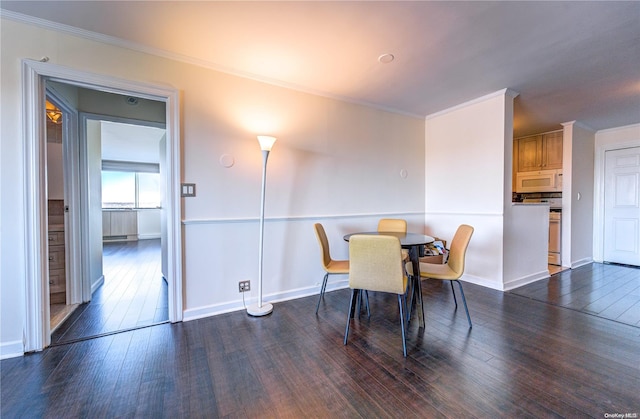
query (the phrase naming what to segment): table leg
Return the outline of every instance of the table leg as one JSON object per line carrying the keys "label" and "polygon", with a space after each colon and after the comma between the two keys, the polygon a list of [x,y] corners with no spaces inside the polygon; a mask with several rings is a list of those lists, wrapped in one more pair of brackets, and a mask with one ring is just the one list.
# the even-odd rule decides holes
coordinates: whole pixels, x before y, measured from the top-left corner
{"label": "table leg", "polygon": [[[412,294],[413,292],[412,300],[416,301],[418,314],[419,325],[420,329],[425,327],[424,314],[423,302],[421,288],[421,281],[419,265],[419,246],[412,246],[409,253],[412,264],[413,273],[412,278],[412,289],[413,287]],[[409,310],[412,308],[410,306]]]}

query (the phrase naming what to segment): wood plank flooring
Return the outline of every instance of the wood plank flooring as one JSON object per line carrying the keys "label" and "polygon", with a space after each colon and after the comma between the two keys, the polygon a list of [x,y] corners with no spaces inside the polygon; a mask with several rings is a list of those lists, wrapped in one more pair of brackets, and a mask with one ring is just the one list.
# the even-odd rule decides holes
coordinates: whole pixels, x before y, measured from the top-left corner
{"label": "wood plank flooring", "polygon": [[[316,296],[276,303],[272,315],[255,319],[240,311],[178,324],[165,324],[54,347],[38,353],[0,361],[1,417],[73,418],[77,417],[254,418],[422,418],[441,417],[478,418],[603,417],[607,414],[640,413],[640,328],[510,293],[505,293],[465,283],[464,287],[474,327],[469,329],[463,307],[455,311],[450,286],[434,281],[424,281],[426,328],[421,331],[414,320],[407,330],[408,358],[403,358],[396,296],[369,292],[372,316],[353,319],[348,345],[343,345],[349,295],[348,289],[328,292],[315,316]],[[615,267],[602,265],[591,269],[607,271]]]}
{"label": "wood plank flooring", "polygon": [[148,326],[168,321],[167,283],[162,279],[160,239],[103,243],[103,270],[105,277],[104,283],[94,292],[91,302],[80,305],[52,334],[52,344],[54,345],[134,328]]}
{"label": "wood plank flooring", "polygon": [[512,290],[511,293],[578,311],[635,326],[640,326],[640,268],[632,268],[625,266],[593,263],[571,270],[561,272],[546,279]]}

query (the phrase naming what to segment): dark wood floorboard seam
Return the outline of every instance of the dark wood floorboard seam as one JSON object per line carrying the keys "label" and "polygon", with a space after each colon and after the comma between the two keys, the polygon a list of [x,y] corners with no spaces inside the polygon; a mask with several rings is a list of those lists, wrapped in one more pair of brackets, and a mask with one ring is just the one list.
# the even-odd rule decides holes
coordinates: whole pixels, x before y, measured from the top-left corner
{"label": "dark wood floorboard seam", "polygon": [[[79,418],[145,417],[164,418],[256,418],[261,417],[284,418],[312,417],[319,418],[403,418],[588,417],[601,418],[608,414],[639,412],[640,396],[637,391],[640,378],[640,328],[538,299],[545,285],[530,288],[538,298],[490,289],[465,282],[464,287],[474,328],[469,329],[463,307],[455,308],[449,284],[424,280],[425,328],[421,330],[414,321],[407,328],[407,358],[402,353],[396,297],[385,293],[370,293],[371,316],[354,317],[348,345],[343,344],[350,290],[342,289],[326,293],[316,316],[317,295],[276,303],[272,314],[256,319],[243,310],[181,323],[157,325],[51,347],[39,352],[0,361],[0,417]],[[562,282],[596,281],[601,288],[603,277],[629,275],[628,268],[597,264],[562,275]],[[585,283],[572,287],[584,295]]]}

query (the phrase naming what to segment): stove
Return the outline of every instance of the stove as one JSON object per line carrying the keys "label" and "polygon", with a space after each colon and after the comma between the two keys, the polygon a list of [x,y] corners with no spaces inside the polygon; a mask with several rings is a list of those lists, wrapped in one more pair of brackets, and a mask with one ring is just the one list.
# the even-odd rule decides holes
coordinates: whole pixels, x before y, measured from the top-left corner
{"label": "stove", "polygon": [[522,202],[525,203],[548,203],[550,207],[551,210],[560,210],[562,207],[562,198],[524,198]]}

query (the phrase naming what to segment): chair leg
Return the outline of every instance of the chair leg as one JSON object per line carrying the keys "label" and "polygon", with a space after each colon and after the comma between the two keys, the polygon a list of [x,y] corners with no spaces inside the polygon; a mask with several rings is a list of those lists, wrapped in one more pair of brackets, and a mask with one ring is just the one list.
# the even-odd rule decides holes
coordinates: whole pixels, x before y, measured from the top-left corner
{"label": "chair leg", "polygon": [[407,294],[409,297],[408,303],[406,307],[407,309],[406,315],[408,323],[410,320],[411,312],[413,304],[413,277],[412,275],[408,275],[408,287]]}
{"label": "chair leg", "polygon": [[458,304],[457,306],[457,301],[455,291],[453,284],[453,281],[449,281],[451,286],[452,291],[455,305],[455,306],[457,310]]}
{"label": "chair leg", "polygon": [[344,341],[344,345],[347,345],[350,323],[352,317],[353,319],[354,315],[354,311],[355,307],[354,304],[356,300],[358,297],[358,291],[360,290],[352,289],[351,292],[350,304],[349,307],[346,327]]}
{"label": "chair leg", "polygon": [[370,308],[368,295],[368,291],[367,290],[363,290],[365,291],[360,295],[363,295],[365,300],[366,307],[367,313],[367,315],[370,319]]}
{"label": "chair leg", "polygon": [[424,306],[423,296],[421,286],[422,288],[422,284],[421,277],[418,277],[418,281],[417,279],[415,286],[416,286],[416,291],[415,291],[418,307],[420,311],[418,314],[418,319],[422,319],[423,324],[421,325],[419,324],[420,327],[423,328],[425,327],[424,322],[425,321]]}
{"label": "chair leg", "polygon": [[455,282],[457,282],[459,286],[461,293],[467,317],[468,318],[469,328],[472,328],[472,324],[469,313],[465,297],[461,282],[456,280]]}
{"label": "chair leg", "polygon": [[350,306],[350,318],[354,318],[355,316],[356,309],[358,305],[359,298],[361,290],[357,289],[353,289],[352,292]]}
{"label": "chair leg", "polygon": [[318,314],[319,306],[322,299],[324,295],[326,289],[329,273],[326,273],[324,277],[320,292],[320,293],[316,309],[316,314]]}
{"label": "chair leg", "polygon": [[400,315],[401,327],[402,336],[403,354],[405,358],[407,355],[406,340],[404,316],[405,295],[398,294],[398,299]]}

